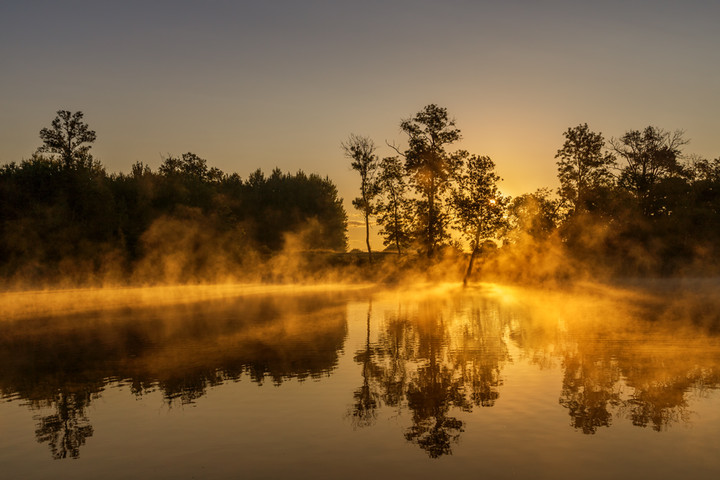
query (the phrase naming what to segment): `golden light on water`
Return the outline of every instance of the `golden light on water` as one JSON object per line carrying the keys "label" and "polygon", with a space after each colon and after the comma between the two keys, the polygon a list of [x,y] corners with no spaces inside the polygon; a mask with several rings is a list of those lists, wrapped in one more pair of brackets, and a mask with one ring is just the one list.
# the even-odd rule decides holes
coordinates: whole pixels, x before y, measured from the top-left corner
{"label": "golden light on water", "polygon": [[[541,468],[531,460],[537,451],[582,449],[566,459],[547,458],[558,472],[581,467],[584,454],[616,455],[640,438],[627,428],[642,427],[668,436],[651,440],[667,459],[688,434],[698,443],[715,435],[709,408],[720,383],[720,345],[710,317],[696,316],[709,306],[707,298],[678,292],[669,300],[663,291],[587,284],[565,289],[532,289],[487,282],[463,288],[457,283],[408,283],[395,287],[326,284],[313,286],[237,284],[3,293],[0,329],[0,391],[8,403],[30,409],[29,422],[0,413],[4,422],[37,436],[23,451],[51,450],[53,458],[78,457],[87,468],[99,461],[109,438],[134,437],[126,429],[142,431],[147,445],[166,445],[168,427],[179,433],[172,449],[159,447],[147,462],[166,461],[165,452],[188,452],[177,466],[184,471],[196,458],[194,447],[219,453],[216,465],[232,464],[244,471],[266,465],[252,445],[263,445],[269,455],[282,450],[290,465],[319,461],[317,451],[334,452],[322,460],[335,472],[345,469],[354,456],[350,443],[372,455],[380,449],[402,464],[424,466],[415,477],[437,476],[443,463],[425,463],[444,456],[482,464],[501,458],[506,465],[524,455],[528,476]],[[640,448],[624,465],[642,464],[648,470],[651,454]],[[698,456],[709,462],[717,452],[700,446]],[[138,406],[157,413],[157,405],[168,405],[152,418],[142,417]],[[578,435],[598,435],[580,443]],[[199,431],[185,423],[203,422]]]}
{"label": "golden light on water", "polygon": [[351,291],[359,291],[371,288],[370,284],[313,284],[309,285],[287,284],[272,285],[258,284],[204,284],[198,285],[156,286],[150,287],[119,287],[54,290],[43,290],[0,293],[0,318],[9,319],[42,316],[67,315],[90,311],[131,307],[136,308],[198,302],[245,296],[277,294],[281,295],[304,294],[334,290]]}

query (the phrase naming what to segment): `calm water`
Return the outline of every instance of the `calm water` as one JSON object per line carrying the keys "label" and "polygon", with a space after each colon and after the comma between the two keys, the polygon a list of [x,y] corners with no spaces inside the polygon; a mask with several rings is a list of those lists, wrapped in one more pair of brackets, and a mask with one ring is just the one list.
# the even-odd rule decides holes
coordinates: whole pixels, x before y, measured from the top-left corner
{"label": "calm water", "polygon": [[0,340],[0,478],[433,478],[442,477],[534,478],[717,478],[720,473],[720,294],[711,284],[679,292],[672,284],[626,290],[584,286],[570,294],[483,285],[465,290],[448,284],[392,290],[327,288],[321,289],[249,287],[101,292],[91,291],[3,295]]}

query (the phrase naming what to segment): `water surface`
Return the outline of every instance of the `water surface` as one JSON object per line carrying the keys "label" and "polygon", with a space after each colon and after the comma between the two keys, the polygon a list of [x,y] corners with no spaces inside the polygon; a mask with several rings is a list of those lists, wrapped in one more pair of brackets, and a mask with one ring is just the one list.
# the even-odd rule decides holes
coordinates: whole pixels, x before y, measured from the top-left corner
{"label": "water surface", "polygon": [[697,288],[658,285],[627,288],[578,286],[570,293],[481,285],[466,289],[453,285],[418,285],[404,289],[234,286],[143,290],[39,292],[3,295],[0,328],[0,465],[7,478],[323,478],[476,476],[495,478],[717,477],[720,471],[720,344],[716,287],[704,283]]}

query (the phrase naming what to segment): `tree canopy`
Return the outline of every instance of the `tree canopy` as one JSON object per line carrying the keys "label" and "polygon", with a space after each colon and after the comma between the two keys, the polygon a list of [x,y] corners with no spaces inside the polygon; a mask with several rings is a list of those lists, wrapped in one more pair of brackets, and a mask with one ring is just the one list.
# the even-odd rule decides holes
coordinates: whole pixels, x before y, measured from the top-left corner
{"label": "tree canopy", "polygon": [[431,103],[412,117],[401,121],[400,128],[408,136],[408,147],[402,154],[405,160],[405,167],[411,185],[420,196],[415,203],[416,213],[416,229],[423,234],[418,235],[422,249],[431,258],[440,243],[448,238],[448,217],[444,203],[445,197],[449,190],[452,176],[461,163],[457,157],[445,149],[461,138],[460,130],[455,127],[455,121],[448,116],[447,109]]}
{"label": "tree canopy", "polygon": [[134,164],[129,174],[108,174],[99,162],[91,159],[88,149],[97,136],[82,120],[82,111],[74,114],[61,110],[50,128],[43,128],[40,133],[44,143],[30,159],[0,167],[0,276],[4,279],[21,279],[27,282],[49,282],[61,278],[68,281],[106,281],[108,275],[118,280],[145,269],[138,281],[187,281],[243,273],[244,266],[284,249],[290,236],[295,238],[293,249],[344,251],[347,243],[346,230],[347,217],[335,186],[328,178],[302,172],[291,174],[276,169],[267,177],[259,169],[246,180],[209,166],[206,160],[191,152],[165,158],[156,172],[140,161]]}
{"label": "tree canopy", "polygon": [[96,132],[89,129],[88,124],[83,121],[84,114],[80,111],[72,113],[67,110],[59,110],[52,122],[50,128],[42,128],[39,134],[43,144],[38,150],[39,153],[46,153],[59,156],[66,166],[71,166],[75,164],[90,161],[89,151],[92,143],[96,140]]}

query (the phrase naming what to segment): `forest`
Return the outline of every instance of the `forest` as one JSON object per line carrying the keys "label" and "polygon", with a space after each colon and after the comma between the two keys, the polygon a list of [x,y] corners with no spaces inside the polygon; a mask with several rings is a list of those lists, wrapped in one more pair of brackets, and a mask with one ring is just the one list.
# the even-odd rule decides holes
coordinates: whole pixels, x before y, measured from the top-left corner
{"label": "forest", "polygon": [[[432,103],[399,124],[407,146],[388,145],[397,154],[380,159],[373,139],[352,134],[341,144],[338,156],[344,154],[359,177],[359,196],[352,202],[365,218],[367,254],[347,253],[347,216],[333,181],[315,174],[254,171],[247,179],[219,170],[194,153],[166,157],[156,171],[138,161],[128,173],[108,173],[90,151],[96,136],[79,112],[60,110],[50,126],[40,130],[41,145],[30,158],[0,166],[0,277],[6,287],[121,283],[202,282],[229,280],[303,280],[320,270],[336,271],[340,278],[360,273],[367,280],[409,271],[471,279],[501,277],[511,280],[558,280],[584,275],[617,277],[717,274],[720,239],[720,158],[709,160],[686,153],[686,133],[649,126],[607,140],[584,124],[566,129],[556,155],[559,189],[544,188],[512,198],[502,193],[501,180],[490,157],[450,148],[463,137],[446,109]],[[373,253],[369,236],[377,227],[387,249]]]}
{"label": "forest", "polygon": [[346,214],[335,186],[329,179],[300,171],[292,175],[275,169],[268,176],[258,169],[245,180],[207,165],[207,161],[193,153],[166,157],[156,172],[138,161],[129,174],[108,174],[89,151],[96,135],[83,120],[82,112],[59,111],[51,127],[41,130],[42,146],[29,159],[0,167],[0,276],[9,284],[23,283],[29,285],[133,282],[138,283],[215,281],[224,278],[241,278],[263,260],[286,247],[287,242],[294,240],[317,250],[342,251],[346,249]]}

